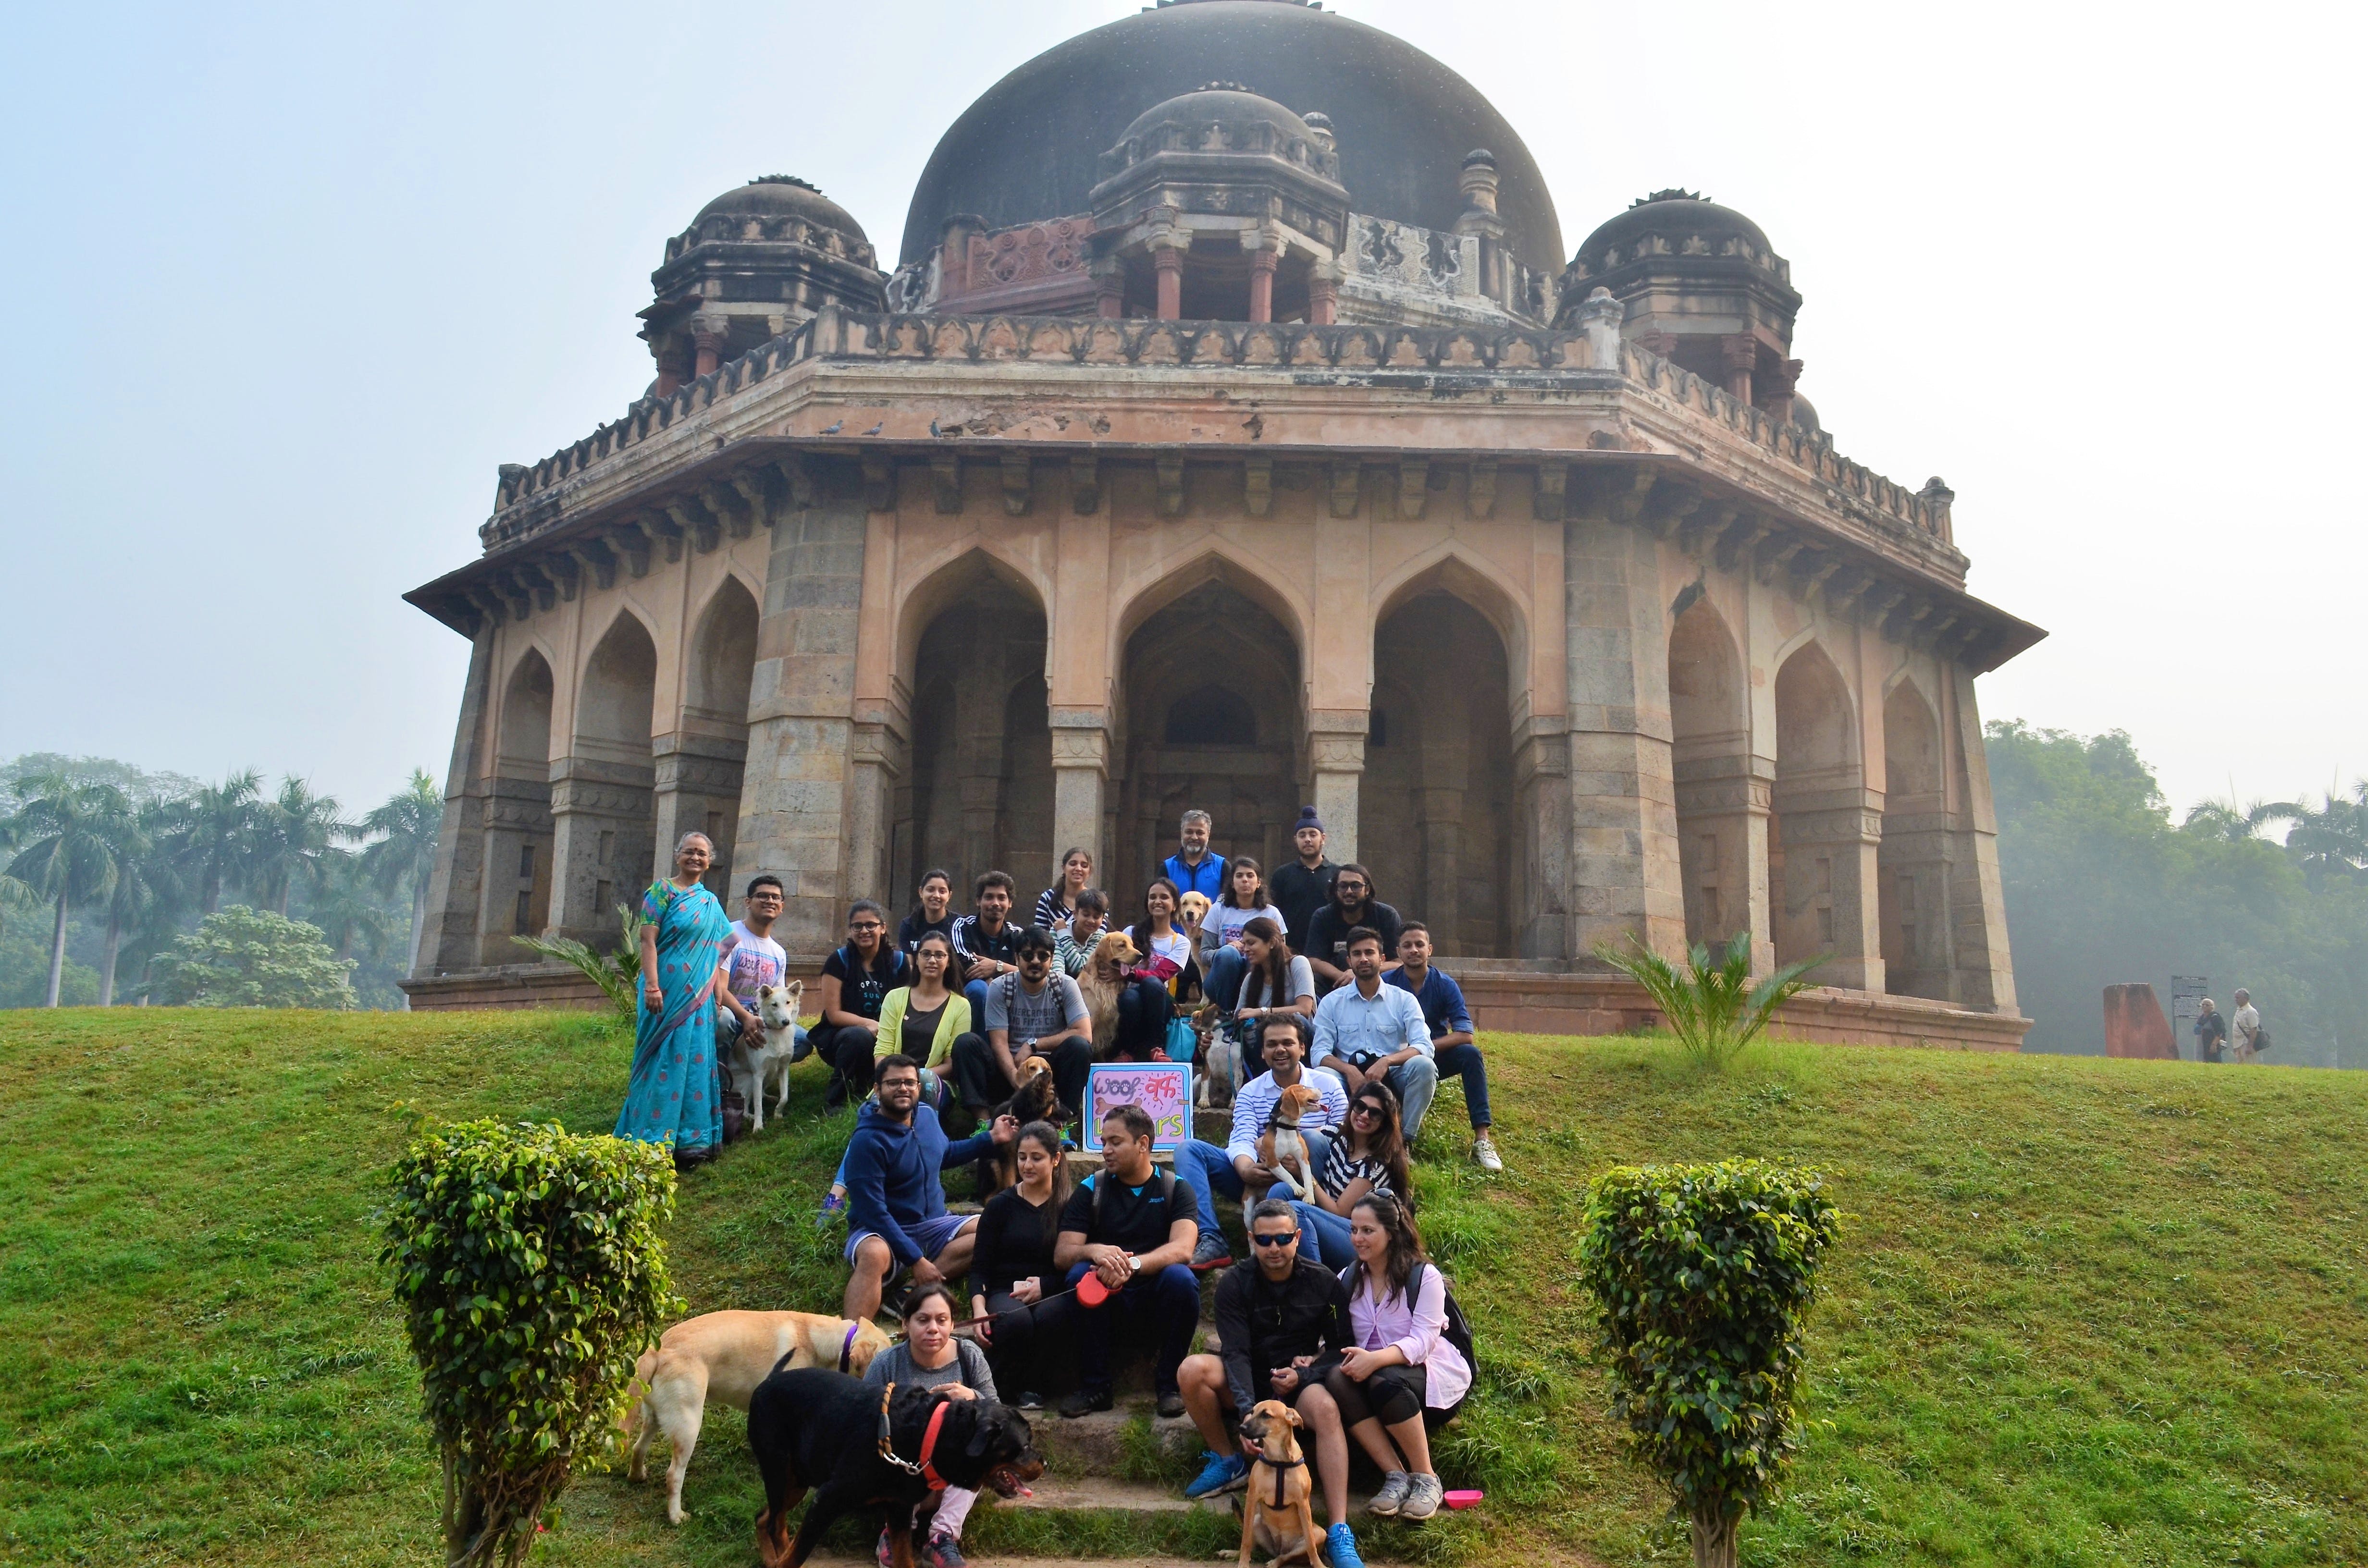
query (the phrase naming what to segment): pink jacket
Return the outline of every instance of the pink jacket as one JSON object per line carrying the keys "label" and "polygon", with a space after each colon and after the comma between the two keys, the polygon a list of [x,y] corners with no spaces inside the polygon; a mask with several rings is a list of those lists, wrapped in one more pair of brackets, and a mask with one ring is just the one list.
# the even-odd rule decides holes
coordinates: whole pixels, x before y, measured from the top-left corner
{"label": "pink jacket", "polygon": [[[1351,1322],[1359,1345],[1372,1351],[1396,1346],[1409,1365],[1426,1367],[1426,1405],[1435,1409],[1450,1409],[1463,1399],[1473,1382],[1473,1371],[1456,1347],[1444,1337],[1446,1284],[1436,1266],[1424,1264],[1410,1304],[1402,1293],[1377,1302],[1361,1284],[1352,1287],[1349,1304]],[[1363,1274],[1355,1265],[1356,1278]]]}

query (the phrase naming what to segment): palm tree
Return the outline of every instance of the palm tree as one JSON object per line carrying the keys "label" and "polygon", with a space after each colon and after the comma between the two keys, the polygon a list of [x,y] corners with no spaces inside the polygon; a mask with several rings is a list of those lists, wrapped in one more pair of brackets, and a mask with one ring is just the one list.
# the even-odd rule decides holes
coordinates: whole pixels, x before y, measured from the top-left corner
{"label": "palm tree", "polygon": [[369,877],[361,857],[333,849],[319,864],[319,877],[308,898],[305,914],[306,922],[320,928],[339,959],[354,958],[358,945],[362,955],[376,960],[381,955],[392,932],[389,913]]}
{"label": "palm tree", "polygon": [[221,785],[203,787],[176,807],[172,840],[183,878],[198,889],[200,913],[208,916],[217,912],[224,887],[248,880],[256,830],[262,804],[260,773],[251,769],[228,776]]}
{"label": "palm tree", "polygon": [[17,786],[21,806],[12,824],[12,836],[18,846],[6,872],[33,886],[45,900],[54,900],[55,915],[44,1006],[54,1008],[59,1003],[68,915],[74,903],[110,894],[120,869],[118,846],[132,810],[122,790],[112,785],[78,783],[62,771],[22,779]]}
{"label": "palm tree", "polygon": [[2292,802],[2254,801],[2239,806],[2232,796],[2224,800],[2206,800],[2192,807],[2180,825],[2181,830],[2230,843],[2244,843],[2262,838],[2271,823],[2292,820],[2298,808]]}
{"label": "palm tree", "polygon": [[390,898],[407,886],[411,903],[411,928],[405,974],[416,969],[427,914],[426,903],[444,804],[431,777],[423,769],[414,769],[406,788],[367,814],[360,824],[365,831],[380,836],[361,852],[362,869]]}
{"label": "palm tree", "polygon": [[326,857],[338,842],[357,836],[357,829],[339,816],[340,805],[334,798],[313,795],[307,781],[290,777],[257,812],[250,874],[256,893],[283,918],[287,917],[291,890],[300,877],[317,886]]}
{"label": "palm tree", "polygon": [[2368,779],[2356,781],[2349,797],[2329,790],[2317,809],[2295,804],[2289,813],[2293,824],[2284,847],[2304,872],[2313,892],[2320,891],[2329,876],[2350,879],[2368,874]]}
{"label": "palm tree", "polygon": [[181,884],[164,838],[175,818],[168,802],[150,802],[134,809],[116,825],[114,843],[118,870],[107,900],[107,920],[97,1006],[113,1006],[116,975],[125,933],[142,933],[162,921],[169,923],[180,897]]}

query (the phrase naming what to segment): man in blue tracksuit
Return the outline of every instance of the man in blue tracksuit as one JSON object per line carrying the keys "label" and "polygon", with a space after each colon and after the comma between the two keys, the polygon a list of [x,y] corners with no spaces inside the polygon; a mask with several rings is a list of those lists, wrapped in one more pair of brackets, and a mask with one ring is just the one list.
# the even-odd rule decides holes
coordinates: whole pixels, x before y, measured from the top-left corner
{"label": "man in blue tracksuit", "polygon": [[909,1267],[916,1286],[959,1278],[969,1268],[977,1217],[948,1214],[939,1172],[975,1161],[1017,1136],[1018,1123],[1008,1114],[996,1119],[989,1131],[958,1142],[949,1142],[932,1108],[920,1103],[919,1063],[900,1052],[881,1059],[875,1068],[875,1097],[860,1107],[844,1165],[849,1216],[849,1236],[844,1252],[851,1271],[843,1300],[843,1316],[858,1322],[870,1320],[879,1311],[884,1287]]}

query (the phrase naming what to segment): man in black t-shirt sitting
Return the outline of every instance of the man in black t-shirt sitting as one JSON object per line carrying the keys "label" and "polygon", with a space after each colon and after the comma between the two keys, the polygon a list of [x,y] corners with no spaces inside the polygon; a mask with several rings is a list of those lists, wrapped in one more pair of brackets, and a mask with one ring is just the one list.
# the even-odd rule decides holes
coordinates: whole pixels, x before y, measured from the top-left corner
{"label": "man in black t-shirt sitting", "polygon": [[1181,1415],[1186,1410],[1178,1387],[1178,1371],[1197,1324],[1200,1297],[1197,1279],[1188,1266],[1199,1233],[1191,1196],[1169,1173],[1156,1171],[1153,1162],[1154,1122],[1140,1107],[1126,1104],[1109,1111],[1100,1127],[1104,1166],[1071,1197],[1061,1216],[1054,1259],[1073,1290],[1090,1273],[1110,1292],[1105,1303],[1078,1312],[1081,1386],[1058,1406],[1063,1417],[1076,1417],[1113,1406],[1109,1340],[1116,1316],[1121,1312],[1149,1313],[1158,1335],[1155,1385],[1161,1416]]}
{"label": "man in black t-shirt sitting", "polygon": [[1179,1380],[1188,1410],[1208,1448],[1201,1474],[1186,1491],[1196,1498],[1228,1490],[1247,1477],[1251,1445],[1237,1435],[1239,1422],[1258,1403],[1273,1398],[1296,1409],[1311,1436],[1315,1464],[1330,1522],[1330,1547],[1336,1565],[1356,1549],[1347,1520],[1349,1455],[1338,1407],[1323,1385],[1326,1375],[1339,1365],[1343,1349],[1356,1343],[1347,1290],[1334,1273],[1299,1254],[1300,1221],[1291,1202],[1270,1198],[1254,1206],[1247,1223],[1254,1256],[1227,1269],[1216,1287],[1216,1324],[1222,1353],[1194,1355],[1180,1368]]}
{"label": "man in black t-shirt sitting", "polygon": [[1308,958],[1320,995],[1352,980],[1347,957],[1349,932],[1363,926],[1382,935],[1385,971],[1395,968],[1395,955],[1403,920],[1396,909],[1378,900],[1371,872],[1362,865],[1352,862],[1340,866],[1334,878],[1330,902],[1315,913],[1310,923],[1307,949],[1301,955]]}

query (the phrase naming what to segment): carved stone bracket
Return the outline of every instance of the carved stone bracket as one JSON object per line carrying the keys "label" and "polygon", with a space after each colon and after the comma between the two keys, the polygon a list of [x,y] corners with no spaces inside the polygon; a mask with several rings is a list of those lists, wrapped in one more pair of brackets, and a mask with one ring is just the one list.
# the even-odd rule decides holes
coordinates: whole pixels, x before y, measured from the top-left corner
{"label": "carved stone bracket", "polygon": [[579,562],[591,571],[597,587],[604,591],[614,586],[618,561],[615,553],[604,540],[595,539],[578,541],[571,547],[572,552]]}
{"label": "carved stone bracket", "polygon": [[1030,456],[1024,449],[1012,449],[1002,453],[1000,467],[1004,506],[1009,516],[1023,516],[1029,511],[1031,498],[1031,467]]}
{"label": "carved stone bracket", "polygon": [[668,563],[678,562],[682,558],[686,530],[667,513],[646,512],[639,515],[638,521],[641,528],[663,545]]}
{"label": "carved stone bracket", "polygon": [[1542,522],[1557,522],[1563,520],[1566,512],[1565,501],[1568,478],[1568,464],[1548,461],[1540,465],[1533,494],[1533,519]]}
{"label": "carved stone bracket", "polygon": [[1180,515],[1183,507],[1183,475],[1184,460],[1181,453],[1159,453],[1155,458],[1157,506],[1160,515],[1171,517]]}
{"label": "carved stone bracket", "polygon": [[1738,518],[1736,525],[1726,533],[1717,547],[1715,561],[1720,570],[1734,571],[1745,554],[1752,551],[1773,531],[1772,525],[1761,517],[1747,514]]}
{"label": "carved stone bracket", "polygon": [[651,565],[653,541],[649,533],[638,518],[628,518],[609,535],[611,544],[623,555],[631,577],[638,580],[646,577]]}
{"label": "carved stone bracket", "polygon": [[1100,728],[1055,728],[1051,731],[1051,756],[1053,768],[1090,768],[1106,772],[1109,759],[1110,744],[1108,731]]}
{"label": "carved stone bracket", "polygon": [[1245,466],[1245,510],[1250,516],[1263,518],[1270,512],[1273,460],[1270,455],[1261,453],[1247,456]]}
{"label": "carved stone bracket", "polygon": [[896,504],[896,474],[894,462],[885,457],[866,455],[861,460],[866,507],[870,512],[892,511]]}
{"label": "carved stone bracket", "polygon": [[960,459],[958,455],[951,452],[935,453],[929,459],[933,480],[935,510],[940,514],[952,515],[962,513],[962,494]]}
{"label": "carved stone bracket", "polygon": [[748,538],[753,532],[756,513],[749,500],[734,485],[718,483],[704,486],[700,494],[700,503],[711,516],[721,520],[725,533],[734,540]]}
{"label": "carved stone bracket", "polygon": [[1493,517],[1496,501],[1497,472],[1497,460],[1493,457],[1475,459],[1470,466],[1467,485],[1467,510],[1473,517],[1486,519]]}
{"label": "carved stone bracket", "polygon": [[1655,484],[1647,495],[1645,517],[1657,537],[1673,540],[1689,518],[1701,509],[1703,499],[1700,492],[1691,485],[1662,479]]}
{"label": "carved stone bracket", "polygon": [[1401,457],[1398,466],[1397,514],[1402,518],[1411,520],[1422,518],[1425,511],[1428,477],[1428,460],[1416,457]]}
{"label": "carved stone bracket", "polygon": [[1102,496],[1097,459],[1092,453],[1073,454],[1069,460],[1070,488],[1073,511],[1078,515],[1091,515],[1099,510]]}
{"label": "carved stone bracket", "polygon": [[[701,554],[712,552],[721,541],[720,521],[700,504],[689,497],[673,497],[663,503],[664,509],[681,532],[691,540],[695,551]],[[679,559],[679,549],[670,547],[668,560]]]}
{"label": "carved stone bracket", "polygon": [[802,509],[811,508],[817,501],[817,492],[812,471],[803,457],[793,454],[777,460],[776,469],[787,485],[790,501],[796,507]]}
{"label": "carved stone bracket", "polygon": [[574,603],[576,599],[582,567],[573,554],[553,554],[546,560],[545,568],[556,582],[559,598],[562,603]]}
{"label": "carved stone bracket", "polygon": [[1362,480],[1361,464],[1352,460],[1335,460],[1331,465],[1329,507],[1330,515],[1336,518],[1349,518],[1357,516]]}
{"label": "carved stone bracket", "polygon": [[1786,540],[1770,551],[1764,552],[1756,562],[1756,579],[1762,585],[1771,585],[1795,556],[1807,547],[1808,541],[1804,537],[1796,535]]}

